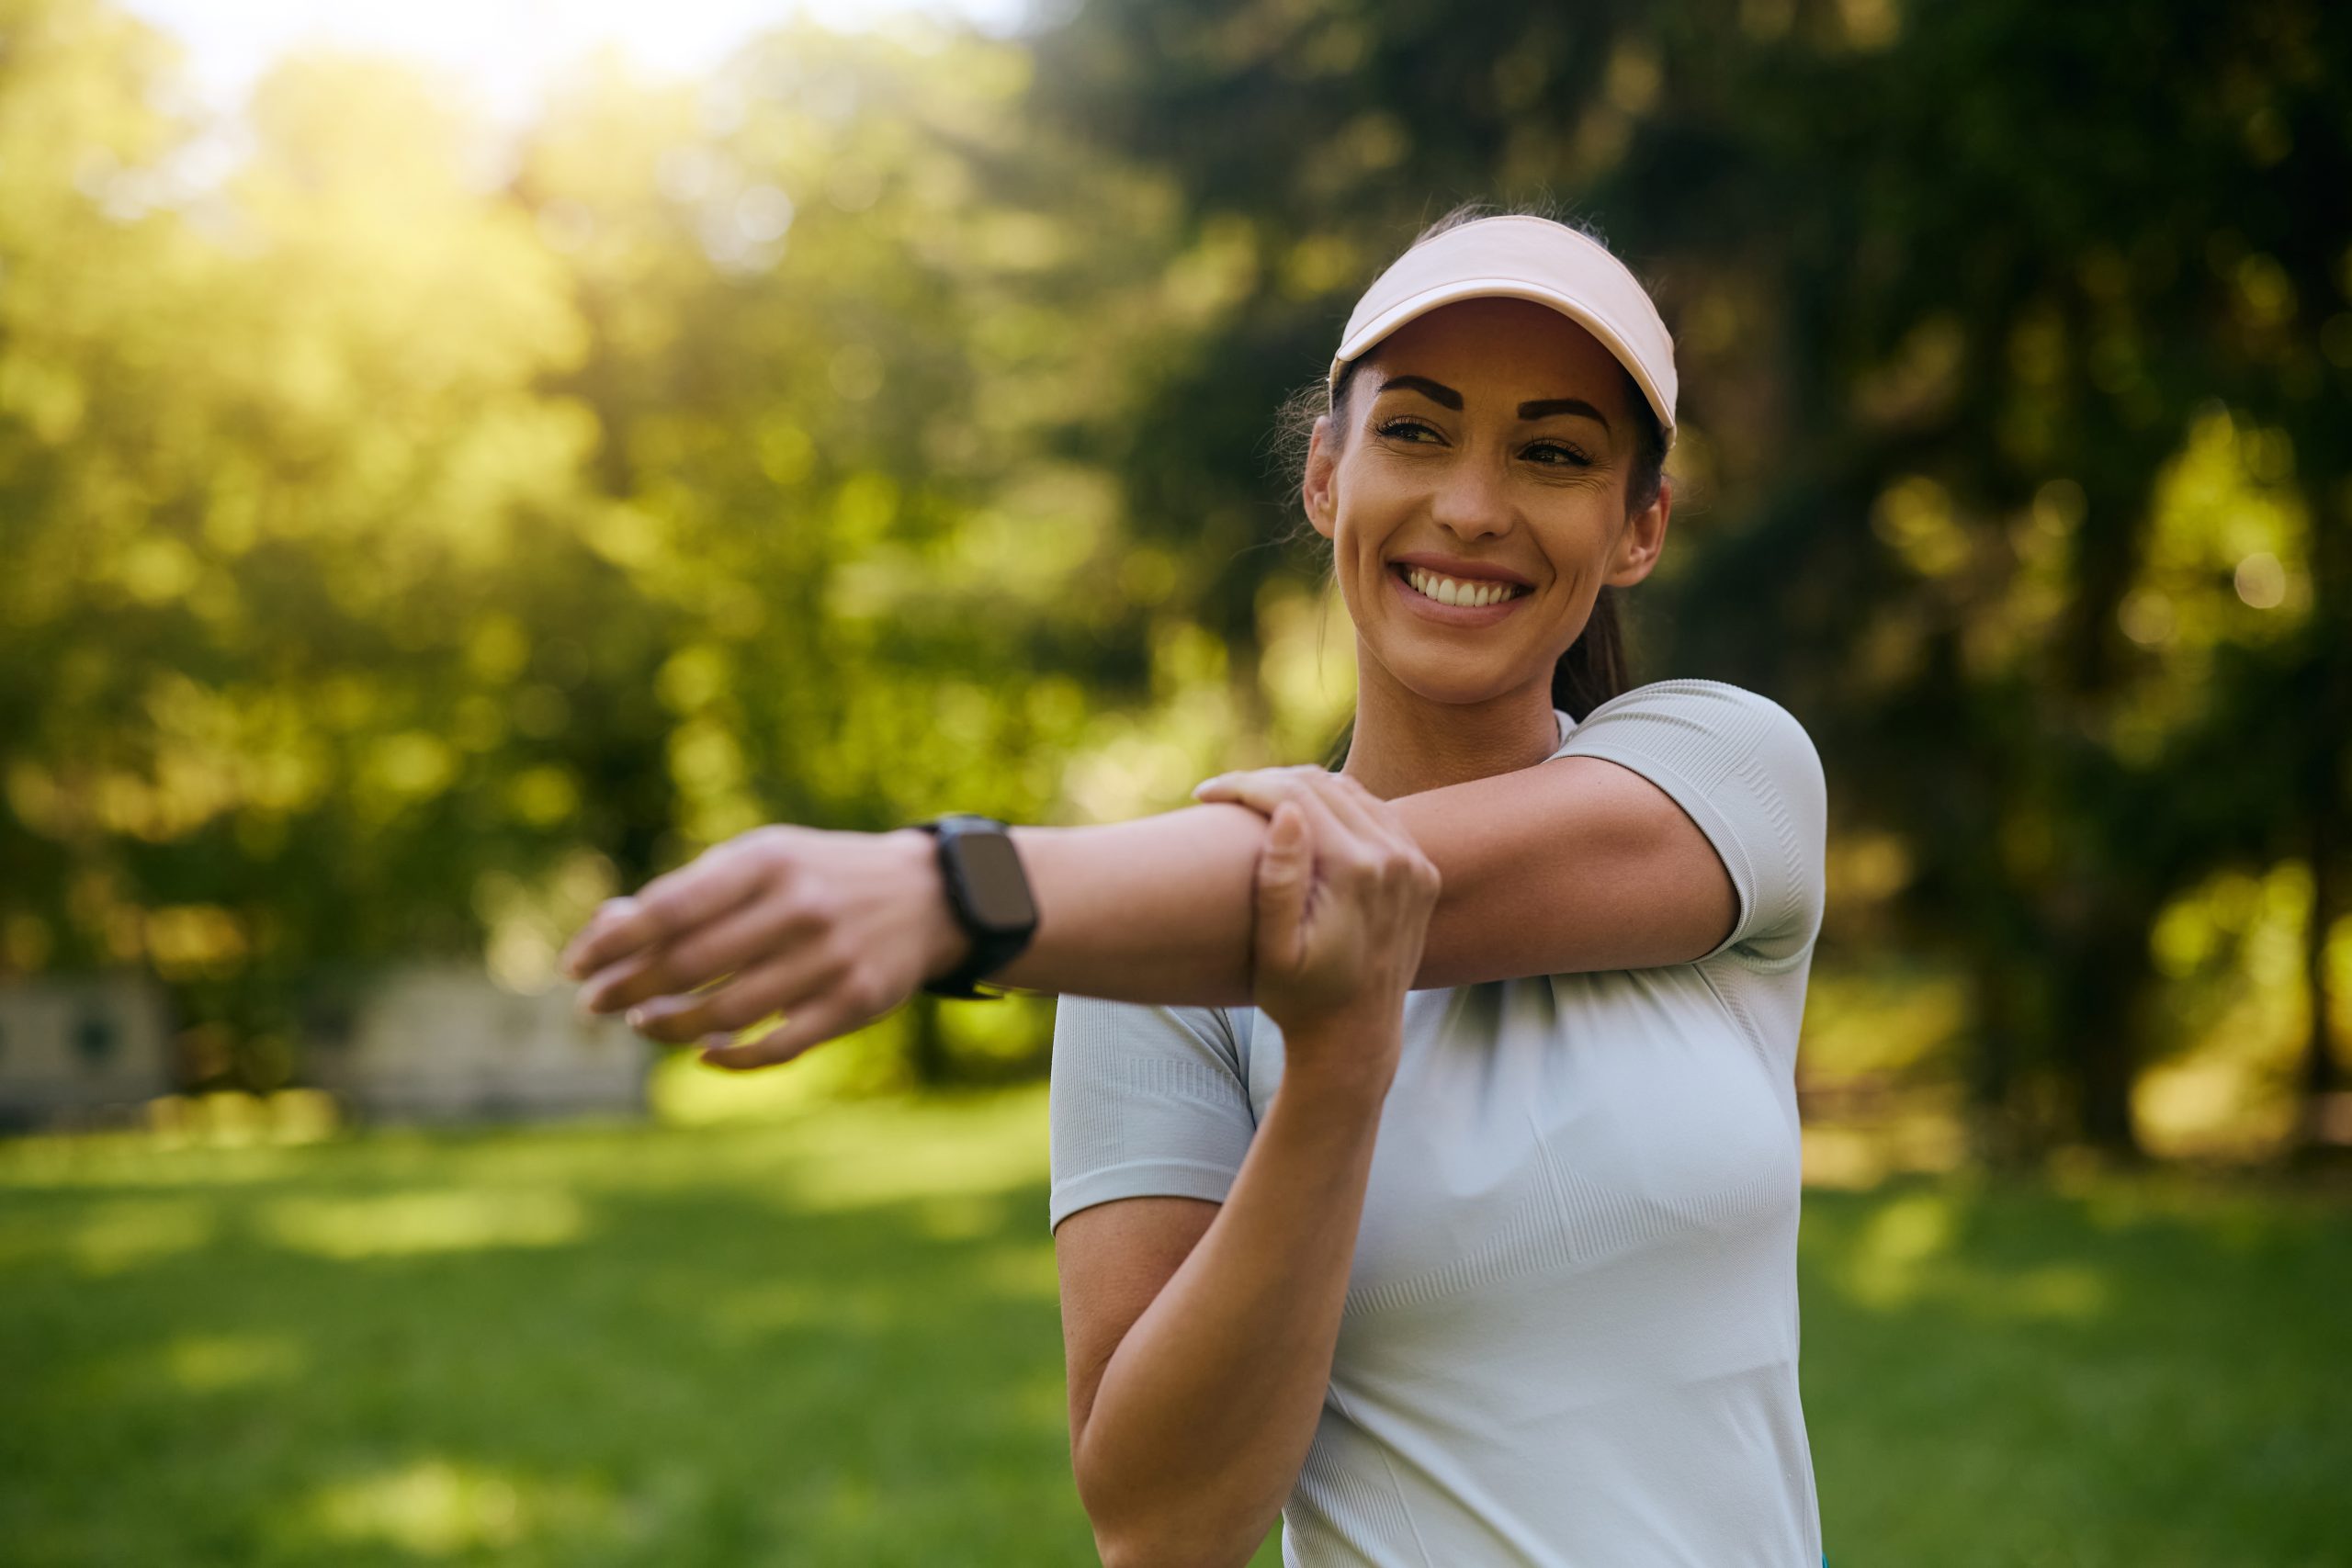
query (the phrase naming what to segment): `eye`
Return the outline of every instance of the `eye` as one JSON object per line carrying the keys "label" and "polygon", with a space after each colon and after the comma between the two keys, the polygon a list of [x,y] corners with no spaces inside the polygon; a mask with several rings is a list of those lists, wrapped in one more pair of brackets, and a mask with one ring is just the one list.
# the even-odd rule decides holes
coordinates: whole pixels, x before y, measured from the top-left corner
{"label": "eye", "polygon": [[1438,434],[1429,426],[1418,421],[1408,418],[1396,418],[1375,426],[1377,434],[1403,439],[1411,432],[1438,440]]}
{"label": "eye", "polygon": [[1526,455],[1537,458],[1547,466],[1590,467],[1592,459],[1577,448],[1558,443],[1546,441],[1535,444],[1527,448]]}

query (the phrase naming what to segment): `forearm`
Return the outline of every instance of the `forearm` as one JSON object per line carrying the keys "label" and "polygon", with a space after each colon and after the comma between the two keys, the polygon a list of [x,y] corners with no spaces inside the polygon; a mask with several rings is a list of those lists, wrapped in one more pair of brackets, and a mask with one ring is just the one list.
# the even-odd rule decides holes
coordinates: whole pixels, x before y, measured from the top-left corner
{"label": "forearm", "polygon": [[[1637,774],[1597,758],[1571,758],[1403,797],[1392,804],[1443,877],[1413,989],[1456,987],[1521,976],[1685,963],[1710,950],[1730,929],[1738,906],[1716,853],[1672,800]],[[1026,949],[989,978],[1010,988],[1167,1005],[1241,1006],[1250,1002],[1254,873],[1266,819],[1250,807],[1220,801],[1125,822],[1073,828],[1014,827],[1012,832],[1039,909],[1039,928]],[[961,950],[941,904],[943,954]]]}
{"label": "forearm", "polygon": [[1311,1445],[1329,1381],[1385,1086],[1328,1091],[1293,1078],[1278,1093],[1215,1221],[1121,1342],[1105,1369],[1073,1453],[1078,1488],[1109,1562],[1175,1568],[1244,1563],[1265,1536],[1295,1483]]}
{"label": "forearm", "polygon": [[1250,1002],[1254,872],[1266,821],[1248,807],[1220,802],[1124,822],[1073,828],[1015,826],[1012,834],[1039,913],[1039,925],[1027,948],[989,979],[1004,987],[1142,1003],[1239,1007]]}

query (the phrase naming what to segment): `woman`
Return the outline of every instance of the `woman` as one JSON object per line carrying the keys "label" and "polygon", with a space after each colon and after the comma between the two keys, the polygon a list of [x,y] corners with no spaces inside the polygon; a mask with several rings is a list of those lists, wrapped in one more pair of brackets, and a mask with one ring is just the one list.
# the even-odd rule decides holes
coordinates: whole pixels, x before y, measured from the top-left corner
{"label": "woman", "polygon": [[[1056,993],[1050,1217],[1061,1271],[1076,1479],[1107,1563],[1242,1563],[1280,1512],[1287,1563],[1815,1564],[1820,1534],[1797,1385],[1795,1039],[1823,899],[1824,784],[1803,728],[1767,699],[1715,682],[1669,681],[1625,691],[1606,600],[1652,570],[1667,533],[1675,385],[1670,340],[1641,287],[1595,240],[1541,217],[1456,214],[1424,235],[1365,292],[1335,355],[1300,487],[1357,630],[1360,705],[1343,769],[1272,769],[1209,783],[1204,807],[1105,828],[1011,829],[1040,919],[999,982]],[[661,998],[631,1017],[647,1033],[682,1043],[786,1010],[787,1023],[752,1044],[709,1043],[707,1059],[743,1066],[783,1058],[878,1015],[967,957],[927,836],[764,828],[600,914],[571,959],[601,1011]]]}

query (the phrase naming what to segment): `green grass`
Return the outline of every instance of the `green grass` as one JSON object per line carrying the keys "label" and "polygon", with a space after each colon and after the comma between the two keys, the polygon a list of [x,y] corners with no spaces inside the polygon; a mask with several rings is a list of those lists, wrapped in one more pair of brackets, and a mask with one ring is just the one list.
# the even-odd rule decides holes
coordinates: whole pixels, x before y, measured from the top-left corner
{"label": "green grass", "polygon": [[[826,1109],[775,1125],[381,1135],[306,1146],[165,1150],[134,1141],[32,1140],[0,1146],[0,1554],[10,1563],[1080,1564],[1095,1561],[1069,1480],[1054,1267],[1045,1224],[1044,1094],[1035,1088],[966,1100]],[[1802,1248],[1805,1397],[1832,1565],[2313,1565],[2344,1562],[2352,1516],[2352,1213],[2311,1194],[2110,1179],[2057,1188],[1947,1181],[1809,1197]]]}

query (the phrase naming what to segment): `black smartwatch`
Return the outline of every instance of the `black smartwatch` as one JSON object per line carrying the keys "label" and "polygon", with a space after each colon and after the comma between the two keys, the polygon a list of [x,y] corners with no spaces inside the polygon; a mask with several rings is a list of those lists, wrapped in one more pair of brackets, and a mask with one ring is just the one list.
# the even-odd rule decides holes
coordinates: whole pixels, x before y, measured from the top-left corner
{"label": "black smartwatch", "polygon": [[972,945],[959,966],[921,986],[923,991],[937,996],[965,999],[998,999],[998,994],[976,990],[972,984],[1008,963],[1028,944],[1039,920],[1025,874],[1005,823],[981,815],[952,814],[915,825],[934,835],[946,897]]}

